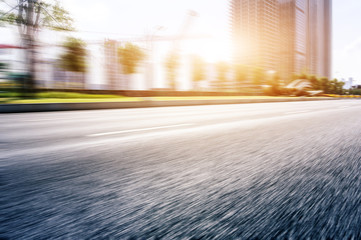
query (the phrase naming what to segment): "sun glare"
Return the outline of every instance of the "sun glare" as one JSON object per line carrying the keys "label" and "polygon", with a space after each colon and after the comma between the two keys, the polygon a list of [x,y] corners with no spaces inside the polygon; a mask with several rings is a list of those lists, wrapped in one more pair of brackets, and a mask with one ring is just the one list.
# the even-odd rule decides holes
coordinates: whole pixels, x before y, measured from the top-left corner
{"label": "sun glare", "polygon": [[220,61],[229,61],[231,53],[231,45],[229,40],[228,39],[216,38],[212,38],[204,40],[190,41],[187,45],[186,51],[189,54],[199,55],[202,58],[207,62],[212,63]]}

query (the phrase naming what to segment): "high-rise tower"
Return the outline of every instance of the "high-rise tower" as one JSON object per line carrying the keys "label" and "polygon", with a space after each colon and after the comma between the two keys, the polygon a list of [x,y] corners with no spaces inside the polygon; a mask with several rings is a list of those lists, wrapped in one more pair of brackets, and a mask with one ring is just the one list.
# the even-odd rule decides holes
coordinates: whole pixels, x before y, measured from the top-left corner
{"label": "high-rise tower", "polygon": [[232,35],[234,44],[234,62],[238,64],[244,64],[263,68],[264,71],[275,70],[279,72],[281,77],[285,80],[291,79],[292,74],[302,72],[319,76],[325,76],[331,78],[331,43],[332,11],[332,0],[231,0]]}
{"label": "high-rise tower", "polygon": [[293,73],[297,73],[306,72],[308,69],[308,51],[308,27],[309,5],[309,0],[279,0],[280,34],[280,41],[281,45],[279,62],[280,64],[280,74],[283,79],[290,79]]}
{"label": "high-rise tower", "polygon": [[307,73],[317,75],[321,77],[326,77],[331,78],[331,70],[332,48],[331,50],[332,42],[332,0],[308,0],[307,3],[307,23],[306,27],[307,41],[307,51],[306,58],[307,60],[305,70]]}
{"label": "high-rise tower", "polygon": [[234,52],[234,62],[241,64],[250,65],[270,70],[276,70],[278,63],[274,60],[278,58],[279,46],[279,32],[278,28],[279,24],[278,9],[278,0],[231,0],[231,14],[232,34],[233,42],[235,47]]}
{"label": "high-rise tower", "polygon": [[330,78],[332,77],[331,69],[332,59],[332,0],[317,0],[318,6],[317,10],[319,11],[318,16],[318,27],[317,25],[318,33],[318,40],[317,45],[319,60],[317,66],[317,72],[313,73]]}

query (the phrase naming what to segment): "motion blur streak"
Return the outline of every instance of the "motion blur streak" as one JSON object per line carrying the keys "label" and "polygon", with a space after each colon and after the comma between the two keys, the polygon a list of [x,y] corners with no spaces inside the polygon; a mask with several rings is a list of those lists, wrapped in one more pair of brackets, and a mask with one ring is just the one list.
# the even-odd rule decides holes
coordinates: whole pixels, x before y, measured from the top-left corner
{"label": "motion blur streak", "polygon": [[[361,125],[361,103],[356,100],[341,101],[184,107],[48,113],[9,114],[0,116],[0,168],[0,239],[328,239],[361,239],[361,233]],[[150,129],[142,132],[128,132],[91,138],[86,135],[107,132],[126,131],[132,129]],[[175,129],[155,129],[161,126],[180,125]]]}

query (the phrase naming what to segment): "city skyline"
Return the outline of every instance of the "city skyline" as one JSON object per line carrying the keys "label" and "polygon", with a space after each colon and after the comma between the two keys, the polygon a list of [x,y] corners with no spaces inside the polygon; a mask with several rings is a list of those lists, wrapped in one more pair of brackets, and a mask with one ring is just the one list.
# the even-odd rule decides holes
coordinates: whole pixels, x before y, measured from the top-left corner
{"label": "city skyline", "polygon": [[280,54],[280,71],[282,75],[291,78],[293,73],[297,74],[304,73],[321,77],[325,77],[332,78],[332,1],[328,0],[279,0],[280,6],[280,41],[281,47]]}
{"label": "city skyline", "polygon": [[[189,0],[177,1],[155,0],[150,3],[144,0],[134,0],[130,2],[124,1],[88,1],[88,4],[92,10],[85,13],[82,9],[82,5],[79,1],[64,0],[64,4],[76,17],[78,29],[85,29],[95,22],[90,16],[92,11],[102,11],[104,15],[109,15],[108,18],[113,18],[118,19],[122,26],[115,30],[110,22],[107,26],[100,28],[95,26],[95,29],[102,30],[110,29],[116,32],[132,35],[133,34],[143,34],[146,26],[164,25],[167,29],[161,34],[172,34],[178,31],[187,9],[192,9],[198,12],[200,16],[197,21],[198,29],[202,29],[204,33],[212,32],[225,35],[229,38],[229,1],[217,0],[210,1],[202,0],[193,1]],[[361,74],[358,70],[358,66],[361,61],[361,34],[358,30],[357,23],[361,21],[361,16],[358,14],[361,9],[361,1],[355,0],[333,0],[333,7],[332,54],[333,52],[332,63],[333,77],[339,78],[346,77],[353,77],[357,82],[361,81]],[[122,15],[111,14],[118,9],[124,9],[125,6],[131,9],[139,9],[136,11],[122,11]],[[223,45],[228,40],[223,38],[218,38],[212,45]],[[139,20],[144,13],[147,19],[146,24]],[[125,25],[123,20],[128,18],[132,27]],[[161,11],[153,6],[160,6],[168,11]],[[143,2],[146,6],[144,10],[138,8]],[[161,20],[169,16],[173,16],[166,22]],[[112,9],[108,5],[114,3],[117,7]],[[223,57],[219,52],[216,55]],[[215,59],[218,56],[208,57]],[[88,15],[88,17],[82,16],[83,15]]]}
{"label": "city skyline", "polygon": [[249,70],[249,78],[253,79],[252,69],[257,68],[261,69],[265,72],[277,72],[281,79],[287,82],[292,80],[294,74],[298,74],[305,73],[309,75],[332,78],[331,70],[332,54],[331,50],[332,40],[332,0],[233,0],[231,3],[232,33],[234,52],[234,63],[248,66]]}
{"label": "city skyline", "polygon": [[[143,0],[123,1],[116,1],[110,0],[101,2],[92,0],[88,1],[86,7],[81,1],[64,0],[60,2],[71,14],[75,21],[75,25],[79,33],[74,34],[86,40],[102,39],[106,38],[111,39],[116,39],[125,36],[143,35],[147,32],[153,31],[156,26],[164,26],[164,29],[157,35],[173,35],[179,32],[187,10],[191,9],[198,12],[199,16],[193,27],[195,33],[200,31],[205,34],[210,33],[218,37],[205,46],[199,43],[192,48],[201,53],[202,56],[211,61],[227,59],[227,55],[230,50],[225,47],[230,36],[229,17],[229,1],[215,0],[211,2],[204,0],[191,1],[189,0],[179,1],[155,0],[151,2]],[[353,77],[357,82],[361,81],[361,74],[358,70],[358,66],[361,61],[361,34],[358,30],[357,23],[361,21],[361,16],[358,14],[361,9],[361,2],[357,0],[349,0],[345,1],[337,0],[333,0],[333,35],[332,40],[333,44],[332,48],[333,58],[333,77],[341,78],[346,77]],[[5,42],[11,42],[17,34],[15,28],[12,34],[2,34],[2,40]],[[4,29],[0,29],[1,32],[9,30]],[[140,10],[139,5],[145,6]],[[212,53],[206,49],[213,49]],[[85,6],[88,11],[83,11]]]}

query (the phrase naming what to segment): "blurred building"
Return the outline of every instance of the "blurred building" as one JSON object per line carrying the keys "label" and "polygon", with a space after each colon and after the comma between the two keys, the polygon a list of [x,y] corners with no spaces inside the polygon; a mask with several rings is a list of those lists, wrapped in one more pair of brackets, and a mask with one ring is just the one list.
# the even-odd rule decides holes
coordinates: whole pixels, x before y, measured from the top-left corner
{"label": "blurred building", "polygon": [[[314,8],[317,8],[313,11],[317,12],[313,18],[317,18],[317,26],[315,27],[317,31],[314,37],[314,41],[317,46],[318,47],[314,47],[314,51],[317,55],[317,60],[314,60],[317,62],[315,71],[310,73],[328,77],[330,80],[332,77],[332,67],[331,69],[332,63],[332,0],[314,0],[315,4]],[[312,17],[309,22],[313,21]]]}
{"label": "blurred building", "polygon": [[0,63],[5,64],[7,71],[7,72],[14,73],[25,73],[26,71],[26,64],[24,50],[22,47],[8,44],[0,44]]}
{"label": "blurred building", "polygon": [[332,0],[231,0],[231,7],[232,33],[234,44],[234,60],[236,64],[243,64],[261,68],[265,71],[275,70],[279,72],[282,79],[290,80],[294,73],[304,73],[313,74],[321,77],[325,76],[331,78],[331,38],[332,16]]}
{"label": "blurred building", "polygon": [[122,65],[121,66],[119,57],[118,50],[121,45],[125,43],[123,40],[123,42],[115,40],[106,40],[104,43],[104,53],[102,57],[103,59],[105,70],[105,76],[106,88],[110,90],[143,90],[147,89],[147,85],[146,81],[150,79],[141,72],[144,72],[142,68],[143,66],[136,67],[142,70],[139,73],[127,74],[124,73]]}
{"label": "blurred building", "polygon": [[361,89],[361,85],[360,84],[356,84],[352,86],[352,89]]}
{"label": "blurred building", "polygon": [[104,44],[105,63],[106,79],[108,85],[108,89],[114,90],[123,89],[127,89],[126,86],[125,80],[122,75],[121,65],[119,64],[118,53],[118,49],[120,45],[121,44],[117,41],[113,40],[107,40]]}
{"label": "blurred building", "polygon": [[331,78],[331,38],[332,16],[332,0],[279,0],[280,6],[280,11],[281,49],[280,70],[282,77],[289,78],[294,73],[300,73],[302,72],[323,77]]}
{"label": "blurred building", "polygon": [[279,11],[280,21],[280,28],[281,43],[279,63],[280,65],[279,69],[281,77],[284,79],[290,79],[293,73],[297,73],[306,72],[307,68],[307,52],[308,48],[307,44],[308,18],[308,0],[279,0],[280,12]]}
{"label": "blurred building", "polygon": [[253,66],[264,69],[271,70],[276,70],[278,67],[278,62],[274,59],[278,59],[279,51],[279,7],[278,0],[231,0],[231,16],[232,36],[235,48],[234,60],[237,64],[241,64]]}

